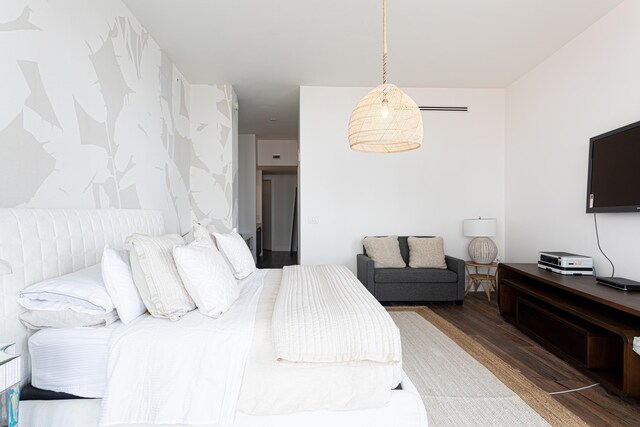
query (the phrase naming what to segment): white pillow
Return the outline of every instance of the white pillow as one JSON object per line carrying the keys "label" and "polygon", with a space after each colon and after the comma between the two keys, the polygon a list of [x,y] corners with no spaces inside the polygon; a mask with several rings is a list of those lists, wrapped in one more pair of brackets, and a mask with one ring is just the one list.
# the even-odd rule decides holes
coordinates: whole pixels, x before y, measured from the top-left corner
{"label": "white pillow", "polygon": [[177,320],[182,316],[195,308],[195,304],[187,292],[178,273],[172,253],[174,247],[184,245],[184,239],[176,234],[161,236],[149,236],[138,234],[134,234],[127,239],[127,244],[131,246],[130,260],[134,282],[147,309],[155,317]]}
{"label": "white pillow", "polygon": [[47,310],[60,311],[70,309],[77,312],[95,315],[106,314],[114,309],[113,303],[105,287],[102,276],[100,263],[90,267],[65,275],[45,280],[22,289],[16,297],[18,303],[25,308],[31,310]]}
{"label": "white pillow", "polygon": [[104,248],[101,265],[101,269],[106,288],[112,300],[118,315],[123,324],[127,324],[139,316],[145,313],[147,309],[134,283],[130,263],[128,251],[122,250],[116,250],[107,246]]}
{"label": "white pillow", "polygon": [[242,279],[248,276],[257,269],[251,252],[243,238],[237,232],[233,231],[227,234],[213,233],[216,240],[217,247],[224,256],[229,265],[233,271],[234,275],[237,279]]}
{"label": "white pillow", "polygon": [[62,328],[85,327],[104,327],[118,320],[118,315],[114,309],[108,313],[99,315],[92,315],[84,313],[79,313],[68,309],[60,311],[38,310],[29,310],[19,315],[20,320],[27,328],[36,330],[47,328]]}
{"label": "white pillow", "polygon": [[215,243],[212,237],[207,228],[198,223],[195,223],[192,230],[193,241],[205,241],[210,242],[215,245]]}
{"label": "white pillow", "polygon": [[193,299],[201,313],[214,318],[227,311],[230,306],[239,298],[239,288],[236,280],[223,257],[211,242],[204,240],[194,242],[186,246],[176,246],[173,250],[173,255],[177,265],[178,271],[189,294]]}

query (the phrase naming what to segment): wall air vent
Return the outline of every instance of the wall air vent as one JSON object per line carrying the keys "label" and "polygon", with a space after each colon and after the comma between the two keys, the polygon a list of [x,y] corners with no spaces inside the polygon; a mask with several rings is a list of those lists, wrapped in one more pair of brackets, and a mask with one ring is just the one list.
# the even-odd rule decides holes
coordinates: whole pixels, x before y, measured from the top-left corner
{"label": "wall air vent", "polygon": [[457,112],[468,112],[468,107],[466,106],[419,106],[419,110],[424,111],[436,111]]}

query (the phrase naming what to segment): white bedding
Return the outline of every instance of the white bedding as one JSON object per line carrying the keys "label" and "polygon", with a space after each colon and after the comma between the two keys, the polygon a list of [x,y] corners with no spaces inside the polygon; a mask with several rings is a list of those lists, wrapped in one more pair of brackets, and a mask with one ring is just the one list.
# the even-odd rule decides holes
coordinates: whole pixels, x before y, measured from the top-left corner
{"label": "white bedding", "polygon": [[102,406],[101,425],[109,425],[145,423],[158,424],[229,424],[233,423],[246,358],[252,340],[256,309],[266,271],[258,271],[241,282],[240,297],[228,311],[215,320],[194,310],[175,321],[144,316],[123,327],[112,337],[107,374],[109,379]]}
{"label": "white bedding", "polygon": [[[373,427],[428,427],[427,416],[420,396],[410,380],[405,376],[402,381],[403,390],[393,390],[388,406],[377,408],[348,411],[324,411],[302,412],[293,414],[272,416],[255,416],[238,413],[232,427],[358,427],[362,426]],[[100,413],[100,400],[85,400],[31,401],[24,401],[20,403],[20,427],[97,427]],[[148,424],[138,424],[133,427],[153,427]]]}
{"label": "white bedding", "polygon": [[[384,364],[368,362],[328,364],[285,364],[277,362],[271,334],[271,319],[282,276],[282,270],[264,271],[263,289],[259,298],[252,341],[246,362],[237,404],[237,410],[246,414],[263,415],[285,414],[297,411],[320,410],[344,410],[383,406],[389,401],[391,392],[399,383],[402,375],[401,364]],[[103,397],[105,391],[109,340],[116,328],[128,328],[119,322],[105,328],[48,329],[35,333],[30,340],[30,351],[34,360],[33,373],[33,385],[38,388],[68,393],[83,397]],[[148,322],[163,324],[163,320],[146,317]],[[244,287],[249,278],[239,283]]]}
{"label": "white bedding", "polygon": [[95,398],[102,397],[106,386],[106,378],[109,343],[111,336],[116,329],[122,326],[120,320],[108,326],[96,328],[85,327],[58,329],[42,329],[29,338],[29,352],[31,357],[32,371],[31,384],[37,388],[72,394],[77,396]]}
{"label": "white bedding", "polygon": [[401,363],[385,364],[371,362],[327,364],[285,364],[277,362],[271,332],[271,318],[282,275],[282,270],[271,270],[266,277],[257,312],[253,340],[245,368],[245,372],[239,397],[237,410],[248,414],[261,415],[285,414],[297,411],[324,410],[341,410],[383,406],[388,403],[393,389],[399,384],[402,376]]}
{"label": "white bedding", "polygon": [[400,363],[401,356],[400,332],[388,313],[372,295],[346,267],[335,265],[319,265],[317,266],[296,266],[284,267],[281,286],[274,308],[272,327],[276,355],[278,359],[294,362],[309,362],[328,363],[362,361],[369,361],[387,363]]}

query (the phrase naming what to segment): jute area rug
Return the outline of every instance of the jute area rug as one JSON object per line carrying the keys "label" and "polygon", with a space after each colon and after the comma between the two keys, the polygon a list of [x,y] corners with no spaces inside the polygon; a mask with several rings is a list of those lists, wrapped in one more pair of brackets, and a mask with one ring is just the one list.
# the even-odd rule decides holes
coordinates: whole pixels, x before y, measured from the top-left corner
{"label": "jute area rug", "polygon": [[389,312],[401,331],[403,356],[403,368],[420,393],[427,411],[430,426],[587,426],[583,421],[505,362],[489,351],[479,343],[427,308],[421,307],[408,309],[390,307]]}

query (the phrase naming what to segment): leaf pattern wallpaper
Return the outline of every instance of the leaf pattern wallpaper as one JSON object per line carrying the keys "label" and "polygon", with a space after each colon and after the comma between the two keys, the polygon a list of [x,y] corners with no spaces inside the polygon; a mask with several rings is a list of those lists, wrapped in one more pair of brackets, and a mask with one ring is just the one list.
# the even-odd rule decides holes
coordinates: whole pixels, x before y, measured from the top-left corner
{"label": "leaf pattern wallpaper", "polygon": [[[225,231],[237,224],[237,194],[234,208],[234,184],[233,133],[237,128],[233,88],[229,85],[191,85],[121,1],[33,0],[3,0],[0,10],[0,171],[0,207],[143,208],[162,210],[168,230],[186,232],[194,219],[209,224],[210,228]],[[191,102],[192,91],[205,92],[195,104]]]}

